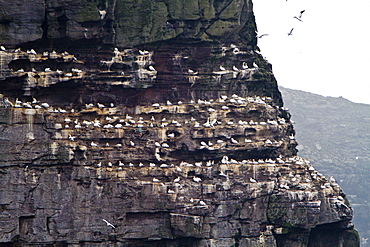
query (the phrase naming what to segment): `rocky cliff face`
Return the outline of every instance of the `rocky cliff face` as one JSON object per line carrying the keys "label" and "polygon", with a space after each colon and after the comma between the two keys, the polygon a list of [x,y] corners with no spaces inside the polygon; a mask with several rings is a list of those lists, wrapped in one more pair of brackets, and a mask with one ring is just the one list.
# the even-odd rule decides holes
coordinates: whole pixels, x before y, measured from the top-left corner
{"label": "rocky cliff face", "polygon": [[252,3],[246,0],[212,1],[51,1],[3,2],[0,23],[3,48],[0,52],[1,93],[0,138],[1,193],[0,242],[9,246],[57,245],[63,246],[327,246],[328,240],[335,246],[358,246],[358,237],[351,224],[352,211],[344,194],[333,178],[327,179],[297,154],[293,128],[289,113],[284,107],[271,68],[258,51]]}

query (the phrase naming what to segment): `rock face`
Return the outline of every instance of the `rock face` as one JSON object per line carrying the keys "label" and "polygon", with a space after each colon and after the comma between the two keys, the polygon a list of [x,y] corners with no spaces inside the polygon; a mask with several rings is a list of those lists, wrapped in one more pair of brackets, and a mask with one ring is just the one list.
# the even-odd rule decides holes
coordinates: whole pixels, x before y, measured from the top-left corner
{"label": "rock face", "polygon": [[327,179],[297,154],[294,132],[289,113],[284,107],[271,67],[258,51],[252,3],[246,0],[214,1],[131,1],[110,0],[104,1],[13,1],[2,4],[0,23],[3,48],[0,52],[1,101],[0,128],[0,174],[1,178],[0,197],[0,243],[9,246],[108,246],[328,246],[358,246],[358,237],[351,223],[352,211],[344,194],[333,178]]}

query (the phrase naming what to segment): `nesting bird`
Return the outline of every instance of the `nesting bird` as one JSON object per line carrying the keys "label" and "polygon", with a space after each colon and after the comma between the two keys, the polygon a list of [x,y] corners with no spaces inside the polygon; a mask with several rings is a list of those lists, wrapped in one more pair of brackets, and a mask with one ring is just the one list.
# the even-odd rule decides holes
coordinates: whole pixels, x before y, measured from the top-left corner
{"label": "nesting bird", "polygon": [[233,138],[231,138],[231,143],[236,144],[239,142]]}

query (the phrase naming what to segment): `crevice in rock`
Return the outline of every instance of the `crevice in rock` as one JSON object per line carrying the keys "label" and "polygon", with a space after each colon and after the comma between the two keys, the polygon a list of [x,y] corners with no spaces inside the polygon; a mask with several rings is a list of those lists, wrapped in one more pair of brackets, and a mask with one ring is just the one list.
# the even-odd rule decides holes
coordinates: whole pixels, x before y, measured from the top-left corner
{"label": "crevice in rock", "polygon": [[68,19],[65,13],[62,14],[64,15],[62,15],[57,18],[58,26],[59,37],[62,38],[66,37],[67,29],[67,25]]}
{"label": "crevice in rock", "polygon": [[47,10],[45,10],[44,19],[42,23],[41,27],[43,31],[42,37],[43,39],[47,39],[48,37],[48,27],[49,29],[48,21]]}

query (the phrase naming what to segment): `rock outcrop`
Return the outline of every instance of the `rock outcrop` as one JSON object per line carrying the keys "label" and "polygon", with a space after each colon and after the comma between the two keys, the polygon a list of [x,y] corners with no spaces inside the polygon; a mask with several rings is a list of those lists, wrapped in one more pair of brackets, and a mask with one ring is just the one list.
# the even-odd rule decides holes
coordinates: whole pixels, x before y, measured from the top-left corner
{"label": "rock outcrop", "polygon": [[2,48],[0,54],[1,99],[0,130],[0,164],[1,188],[0,243],[9,246],[83,246],[327,246],[328,240],[334,246],[358,246],[358,237],[351,223],[352,211],[344,194],[333,178],[327,179],[297,154],[294,131],[289,112],[285,108],[270,65],[258,51],[255,25],[251,0],[210,1],[59,1],[47,0],[24,3],[19,1],[3,2],[0,20]]}

